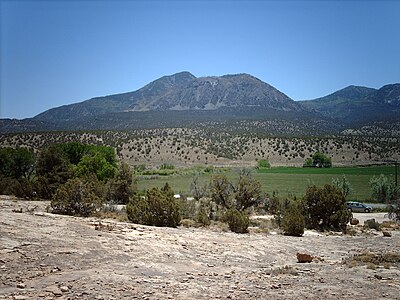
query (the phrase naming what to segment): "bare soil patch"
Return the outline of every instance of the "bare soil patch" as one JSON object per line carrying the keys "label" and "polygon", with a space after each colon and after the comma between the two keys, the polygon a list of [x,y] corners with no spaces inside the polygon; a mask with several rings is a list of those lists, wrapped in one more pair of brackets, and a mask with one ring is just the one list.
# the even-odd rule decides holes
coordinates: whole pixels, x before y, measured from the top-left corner
{"label": "bare soil patch", "polygon": [[[353,256],[363,253],[400,253],[400,231],[392,231],[392,237],[383,237],[382,233],[354,235],[320,234],[309,232],[300,238],[271,234],[254,233],[241,235],[209,229],[189,228],[159,228],[92,218],[80,218],[49,214],[44,211],[49,202],[31,202],[2,197],[0,201],[0,299],[343,299],[400,299],[400,262],[373,267],[359,263],[350,266],[344,262]],[[315,257],[312,263],[298,264],[296,252],[307,253]]]}

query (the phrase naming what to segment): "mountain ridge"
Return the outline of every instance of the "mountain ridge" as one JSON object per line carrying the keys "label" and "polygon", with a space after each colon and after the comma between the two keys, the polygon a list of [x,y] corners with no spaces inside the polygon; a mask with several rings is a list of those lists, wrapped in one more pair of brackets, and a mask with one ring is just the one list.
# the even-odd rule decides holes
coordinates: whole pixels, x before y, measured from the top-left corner
{"label": "mountain ridge", "polygon": [[[49,109],[31,118],[20,120],[0,119],[0,133],[10,132],[56,130],[95,130],[99,129],[124,130],[128,129],[175,126],[176,127],[211,122],[235,122],[242,120],[282,122],[283,132],[294,132],[287,127],[307,128],[303,134],[314,134],[331,132],[335,134],[345,129],[381,121],[400,121],[400,83],[389,84],[377,89],[352,85],[320,98],[301,101],[295,101],[279,90],[258,78],[246,73],[197,77],[186,70],[172,75],[163,76],[134,91],[92,98],[84,101]],[[320,130],[316,124],[321,124]]]}
{"label": "mountain ridge", "polygon": [[299,101],[302,105],[319,113],[325,116],[341,120],[345,122],[357,122],[376,121],[385,118],[399,118],[400,114],[400,85],[399,83],[385,85],[378,89],[369,88],[361,86],[356,86],[352,85],[335,92],[326,96],[310,100]]}

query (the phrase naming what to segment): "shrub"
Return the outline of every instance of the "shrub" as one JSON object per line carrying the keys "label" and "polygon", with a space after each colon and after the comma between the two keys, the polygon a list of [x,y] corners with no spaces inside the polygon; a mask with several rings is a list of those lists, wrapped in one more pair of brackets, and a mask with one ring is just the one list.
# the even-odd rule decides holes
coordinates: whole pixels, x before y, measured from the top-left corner
{"label": "shrub", "polygon": [[71,166],[67,160],[65,159],[61,149],[55,146],[50,146],[50,147],[43,149],[39,156],[37,163],[36,170],[38,177],[35,186],[39,196],[44,199],[51,199],[53,195],[62,184],[66,183],[68,179],[72,177]]}
{"label": "shrub", "polygon": [[27,199],[33,199],[36,195],[34,190],[33,185],[30,180],[23,178],[18,179],[20,180],[14,180],[14,184],[11,187],[12,194],[13,194],[17,197]]}
{"label": "shrub", "polygon": [[266,168],[271,168],[271,165],[269,161],[264,159],[262,159],[258,161],[258,167],[259,169]]}
{"label": "shrub", "polygon": [[341,175],[343,176],[340,178],[336,178],[332,179],[332,184],[340,190],[341,190],[345,198],[352,193],[352,188],[350,183],[345,175]]}
{"label": "shrub", "polygon": [[394,181],[382,174],[378,177],[374,176],[370,181],[370,185],[372,190],[372,195],[373,199],[379,202],[386,203],[391,203],[395,201],[396,196],[399,192],[399,188],[395,185]]}
{"label": "shrub", "polygon": [[224,217],[224,221],[228,224],[229,228],[232,232],[239,233],[247,233],[248,231],[249,221],[249,217],[247,213],[238,211],[239,210],[234,209],[230,209],[225,213]]}
{"label": "shrub", "polygon": [[68,180],[66,183],[58,188],[51,201],[51,208],[53,213],[88,217],[101,208],[103,203],[102,194],[102,187],[94,176],[85,180],[78,178]]}
{"label": "shrub", "polygon": [[195,219],[196,223],[200,224],[200,225],[205,227],[210,225],[211,223],[209,216],[207,212],[208,208],[204,205],[200,204],[199,208],[196,214]]}
{"label": "shrub", "polygon": [[237,209],[242,211],[248,208],[258,204],[261,202],[261,183],[256,180],[249,174],[241,174],[235,187],[235,193],[234,193],[236,205],[235,205]]}
{"label": "shrub", "polygon": [[127,211],[128,219],[132,222],[147,225],[165,227],[163,226],[172,227],[176,227],[179,225],[181,218],[179,203],[174,199],[173,194],[169,187],[166,185],[163,189],[153,188],[147,191],[145,196],[134,196],[127,206]]}
{"label": "shrub", "polygon": [[379,223],[374,220],[376,219],[369,219],[364,222],[364,226],[365,228],[374,229],[378,231],[380,231],[381,230],[380,225]]}
{"label": "shrub", "polygon": [[288,208],[291,202],[287,199],[280,199],[274,196],[272,198],[268,199],[267,208],[268,212],[273,215],[274,215],[274,218],[276,225],[280,227],[282,225],[283,215]]}
{"label": "shrub", "polygon": [[228,209],[229,207],[230,209],[232,205],[233,187],[231,183],[228,179],[226,175],[214,175],[211,180],[210,185],[210,194],[211,198],[216,204]]}
{"label": "shrub", "polygon": [[306,159],[306,160],[303,166],[306,167],[310,167],[327,168],[332,167],[332,163],[331,158],[324,154],[320,152],[317,152],[313,154],[312,159],[310,158]]}
{"label": "shrub", "polygon": [[107,184],[106,201],[110,203],[123,204],[127,204],[130,198],[133,194],[136,189],[136,180],[133,180],[132,172],[131,172],[130,168],[126,163],[122,162],[119,167],[119,171],[115,179],[111,179]]}
{"label": "shrub", "polygon": [[311,228],[320,229],[346,230],[346,224],[350,221],[351,213],[347,210],[346,201],[341,191],[337,188],[331,185],[326,184],[321,188],[314,186],[316,185],[308,187],[304,198],[306,225]]}
{"label": "shrub", "polygon": [[181,213],[181,217],[184,219],[194,219],[194,218],[196,214],[196,201],[194,200],[189,200],[184,196],[181,195],[180,199],[177,200],[179,203]]}
{"label": "shrub", "polygon": [[300,208],[297,204],[292,204],[290,208],[286,210],[282,217],[282,219],[281,226],[283,230],[285,235],[296,236],[302,236],[304,233],[305,221],[304,217]]}

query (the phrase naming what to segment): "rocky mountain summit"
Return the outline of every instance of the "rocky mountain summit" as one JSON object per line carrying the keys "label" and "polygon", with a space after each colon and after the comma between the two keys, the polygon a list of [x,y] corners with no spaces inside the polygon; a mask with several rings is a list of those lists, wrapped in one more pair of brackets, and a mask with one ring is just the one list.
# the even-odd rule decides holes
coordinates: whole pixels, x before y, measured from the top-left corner
{"label": "rocky mountain summit", "polygon": [[135,111],[214,110],[222,108],[247,108],[257,107],[282,111],[306,111],[306,109],[272,86],[248,74],[227,75],[219,77],[215,76],[197,78],[189,72],[183,72],[172,75],[162,77],[133,92],[94,98],[78,103],[51,109],[36,116],[34,120],[51,121],[66,121],[109,113]]}

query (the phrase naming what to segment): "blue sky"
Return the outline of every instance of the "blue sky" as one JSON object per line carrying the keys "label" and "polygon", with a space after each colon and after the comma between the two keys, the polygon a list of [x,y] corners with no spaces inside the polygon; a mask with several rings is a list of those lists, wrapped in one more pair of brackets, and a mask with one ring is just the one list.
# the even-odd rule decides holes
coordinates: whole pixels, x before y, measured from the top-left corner
{"label": "blue sky", "polygon": [[326,95],[351,84],[378,88],[386,84],[400,82],[400,1],[211,1],[23,1],[10,1],[0,0],[0,118],[22,118],[31,117],[49,108],[81,101],[93,97],[135,90],[162,76],[186,70],[197,76],[249,73],[274,86],[295,100],[310,99]]}

